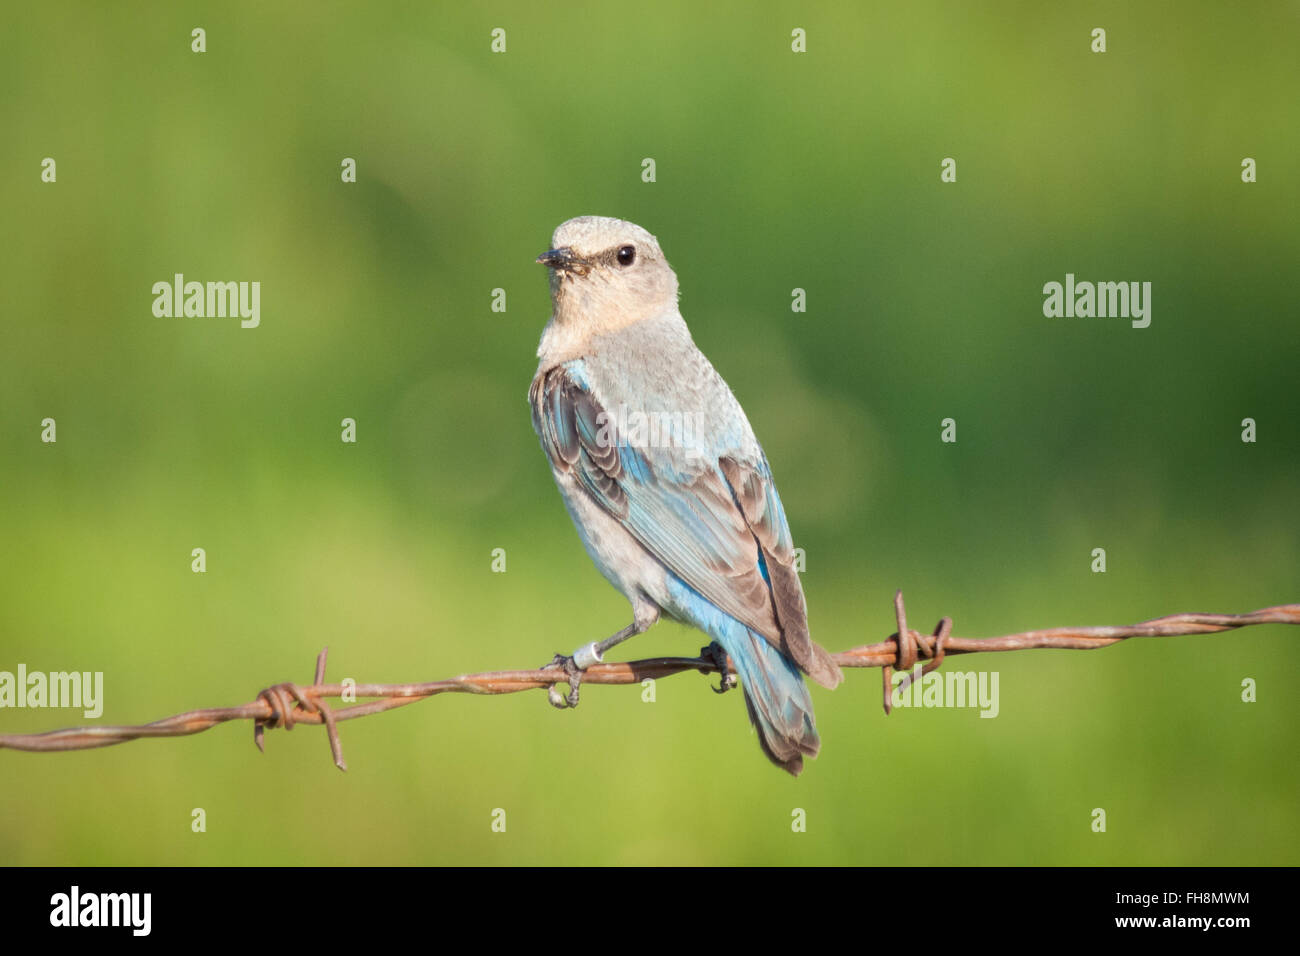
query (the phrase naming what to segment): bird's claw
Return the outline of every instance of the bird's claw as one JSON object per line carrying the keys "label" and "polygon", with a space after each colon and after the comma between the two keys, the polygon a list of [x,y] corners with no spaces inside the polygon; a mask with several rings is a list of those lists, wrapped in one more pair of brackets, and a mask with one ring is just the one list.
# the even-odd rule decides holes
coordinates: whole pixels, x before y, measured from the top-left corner
{"label": "bird's claw", "polygon": [[566,674],[566,682],[570,688],[567,695],[560,694],[555,683],[548,688],[548,701],[558,709],[575,708],[579,702],[579,694],[583,671],[575,661],[574,657],[557,653],[551,661],[546,664],[544,668],[559,667],[563,668]]}
{"label": "bird's claw", "polygon": [[713,642],[708,646],[701,648],[699,656],[713,663],[721,676],[719,686],[711,689],[719,695],[735,688],[738,682],[737,676],[729,670],[727,654],[718,642]]}

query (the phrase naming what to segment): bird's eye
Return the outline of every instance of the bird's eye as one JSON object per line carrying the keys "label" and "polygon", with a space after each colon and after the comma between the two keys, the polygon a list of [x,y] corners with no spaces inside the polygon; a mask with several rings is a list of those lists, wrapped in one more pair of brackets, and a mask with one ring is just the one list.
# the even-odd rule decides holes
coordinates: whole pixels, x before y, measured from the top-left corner
{"label": "bird's eye", "polygon": [[635,247],[631,245],[626,245],[619,248],[617,252],[617,260],[620,265],[625,267],[629,266],[634,262],[636,253]]}

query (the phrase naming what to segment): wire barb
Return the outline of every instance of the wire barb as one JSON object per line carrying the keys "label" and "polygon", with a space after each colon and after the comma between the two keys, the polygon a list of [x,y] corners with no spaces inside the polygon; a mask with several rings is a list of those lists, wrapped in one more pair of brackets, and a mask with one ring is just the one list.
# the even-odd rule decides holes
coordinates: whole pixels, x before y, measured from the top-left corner
{"label": "wire barb", "polygon": [[[939,621],[933,634],[928,637],[907,628],[903,595],[901,589],[896,591],[894,603],[898,630],[891,638],[896,644],[895,662],[882,665],[883,691],[883,708],[886,715],[892,713],[892,673],[895,668],[900,672],[905,672],[898,689],[901,694],[918,676],[923,677],[940,667],[945,657],[945,643],[951,633],[952,619],[946,616]],[[917,650],[919,644],[920,656],[929,660],[918,675],[913,671],[918,655]]]}
{"label": "wire barb", "polygon": [[[91,749],[147,737],[176,737],[202,732],[232,720],[253,720],[255,743],[264,751],[264,730],[282,727],[288,731],[297,723],[324,725],[335,765],[346,770],[337,723],[383,712],[443,693],[494,695],[540,689],[551,691],[569,678],[563,667],[552,664],[535,670],[485,672],[432,682],[408,684],[325,684],[327,647],[317,656],[313,683],[306,688],[288,681],[265,689],[250,703],[237,707],[194,710],[141,725],[66,728],[43,733],[0,735],[0,749],[46,752]],[[898,630],[884,641],[831,655],[840,668],[882,667],[885,712],[890,713],[892,671],[908,671],[900,686],[904,688],[915,678],[912,669],[918,659],[926,659],[920,676],[933,672],[949,655],[1047,648],[1089,650],[1108,646],[1130,638],[1212,634],[1260,624],[1300,624],[1300,604],[1279,605],[1243,614],[1175,614],[1128,626],[1060,628],[977,639],[951,636],[952,620],[944,616],[930,636],[908,629],[901,589],[893,601]],[[582,684],[627,685],[689,671],[722,675],[724,687],[734,684],[736,674],[725,656],[705,648],[697,658],[666,657],[627,662],[600,662],[583,671]],[[325,699],[377,698],[336,708],[325,703]]]}
{"label": "wire barb", "polygon": [[[295,722],[295,711],[319,715],[326,727],[328,740],[335,765],[341,770],[348,769],[342,754],[342,749],[336,721],[332,710],[319,695],[323,685],[328,649],[324,647],[317,658],[314,682],[309,689],[290,682],[281,683],[261,691],[257,697],[268,705],[271,712],[269,717],[254,719],[254,741],[259,750],[264,752],[264,729],[282,726],[287,730],[292,730]],[[312,691],[316,691],[318,696],[313,696]]]}

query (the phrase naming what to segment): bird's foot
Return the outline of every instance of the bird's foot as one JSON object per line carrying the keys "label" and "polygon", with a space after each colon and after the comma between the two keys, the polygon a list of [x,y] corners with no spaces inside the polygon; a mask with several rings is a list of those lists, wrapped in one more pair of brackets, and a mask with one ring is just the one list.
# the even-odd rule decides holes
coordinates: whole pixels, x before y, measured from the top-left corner
{"label": "bird's foot", "polygon": [[544,667],[562,667],[566,674],[566,682],[570,689],[568,695],[562,695],[553,683],[550,687],[548,693],[549,702],[558,709],[575,708],[579,702],[580,687],[585,669],[595,663],[600,663],[601,653],[598,646],[593,642],[580,648],[571,655],[556,654]]}
{"label": "bird's foot", "polygon": [[737,687],[738,677],[730,671],[728,665],[728,658],[724,649],[715,641],[700,650],[700,657],[713,663],[721,676],[720,685],[716,688],[712,688],[715,693],[722,694]]}

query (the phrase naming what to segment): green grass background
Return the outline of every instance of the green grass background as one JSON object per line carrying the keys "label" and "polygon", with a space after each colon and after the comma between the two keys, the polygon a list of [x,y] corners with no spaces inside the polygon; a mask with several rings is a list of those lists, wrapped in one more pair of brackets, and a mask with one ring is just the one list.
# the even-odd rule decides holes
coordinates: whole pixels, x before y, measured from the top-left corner
{"label": "green grass background", "polygon": [[[882,639],[893,630],[890,596],[902,586],[916,627],[949,613],[967,637],[1070,624],[1120,624],[1180,611],[1237,612],[1300,599],[1297,240],[1300,13],[1295,3],[710,4],[49,4],[15,7],[0,41],[0,303],[0,669],[103,670],[106,724],[141,722],[193,707],[241,704],[273,681],[310,678],[315,652],[329,645],[331,678],[400,682],[535,664],[626,624],[628,606],[591,567],[556,493],[524,401],[549,303],[538,255],[558,222],[583,213],[627,217],[656,233],[681,279],[683,311],[700,346],[732,385],[767,450],[800,547],[813,636],[833,651]],[[814,691],[824,752],[796,782],[761,758],[738,694],[717,698],[698,674],[662,681],[652,705],[631,689],[589,687],[577,712],[556,712],[537,692],[498,699],[447,696],[342,727],[349,773],[334,770],[321,731],[272,732],[259,756],[247,725],[84,753],[0,753],[0,862],[28,864],[1297,864],[1297,635],[1274,625],[1227,635],[1133,642],[1095,653],[1051,651],[953,659],[946,667],[1000,671],[1002,712],[880,710],[878,671],[852,672],[837,692]],[[1152,281],[1152,323],[1042,317],[1042,285],[1070,272],[1082,279]],[[178,272],[194,279],[261,281],[262,323],[153,317],[151,285]],[[629,656],[695,652],[702,635],[665,623],[624,648]],[[0,733],[83,723],[74,711],[0,710]],[[358,420],[358,444],[338,441],[343,416]],[[958,182],[939,183],[940,159],[957,158]],[[957,419],[958,444],[939,442],[940,419]],[[339,182],[342,157],[358,160],[357,184]],[[58,444],[39,442],[44,417],[58,419]],[[489,52],[491,28],[507,29],[507,53]],[[1108,573],[1089,572],[1092,548],[1107,549]],[[807,289],[808,313],[790,312],[791,288]],[[1089,52],[1095,26],[1108,29],[1108,53]],[[57,159],[57,184],[39,182],[43,157]],[[1239,181],[1244,156],[1258,160],[1258,183]],[[207,29],[207,53],[190,52],[192,27]],[[790,53],[793,27],[807,30],[808,53]],[[208,573],[190,572],[193,547],[207,549]],[[1242,418],[1258,421],[1258,443],[1240,442]],[[1239,701],[1245,677],[1259,681],[1258,703]],[[508,573],[490,573],[495,547],[507,549]],[[642,158],[657,160],[657,183],[640,181]],[[207,832],[190,832],[192,808],[206,810]],[[489,310],[496,287],[507,289],[508,312]],[[791,832],[793,808],[807,811],[807,833]]]}

